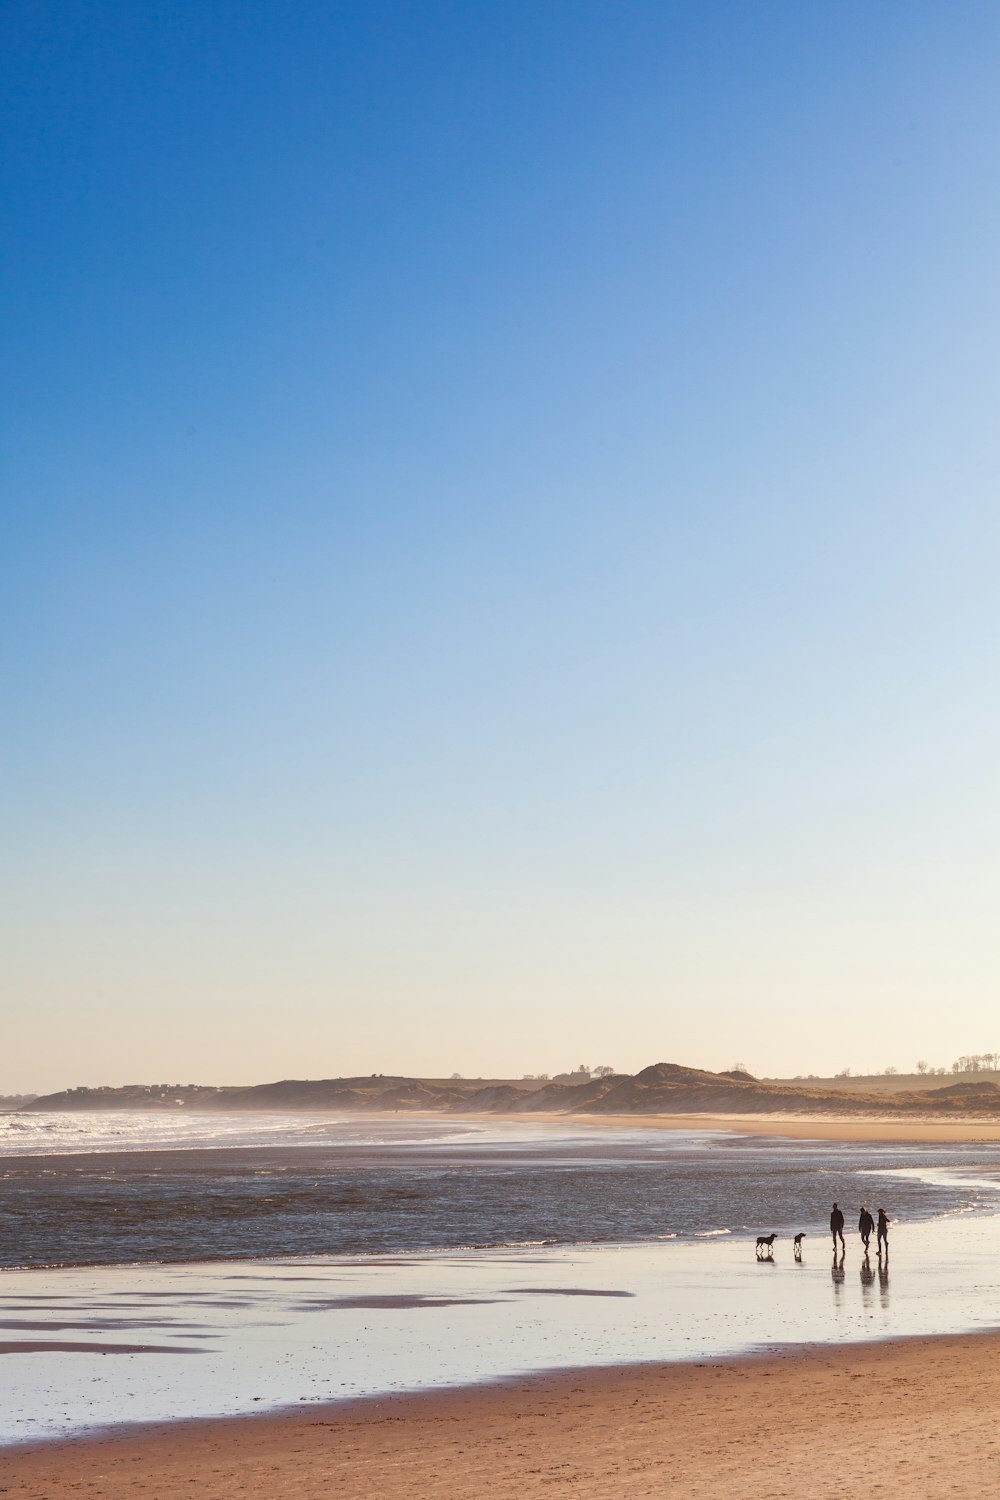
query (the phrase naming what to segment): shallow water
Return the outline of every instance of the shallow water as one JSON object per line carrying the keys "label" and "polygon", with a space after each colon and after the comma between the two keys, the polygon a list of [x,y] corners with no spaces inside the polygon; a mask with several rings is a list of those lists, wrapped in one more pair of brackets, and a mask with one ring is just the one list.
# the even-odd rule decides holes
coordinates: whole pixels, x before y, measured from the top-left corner
{"label": "shallow water", "polygon": [[[249,1258],[265,1255],[403,1253],[421,1250],[530,1243],[621,1243],[765,1231],[821,1231],[834,1198],[856,1219],[858,1205],[886,1203],[893,1218],[911,1220],[1000,1207],[998,1145],[933,1147],[769,1140],[711,1131],[538,1124],[498,1120],[320,1119],[298,1116],[168,1118],[32,1116],[33,1141],[47,1140],[45,1150],[6,1154],[0,1162],[0,1266],[27,1266]],[[180,1148],[173,1127],[187,1133]]]}
{"label": "shallow water", "polygon": [[[0,1163],[0,1261],[13,1268],[0,1273],[0,1442],[9,1443],[137,1421],[229,1414],[580,1366],[710,1357],[787,1344],[954,1332],[1000,1325],[1000,1147],[906,1147],[748,1138],[728,1133],[514,1122],[256,1117],[176,1121],[116,1116],[37,1119],[34,1138],[54,1147],[27,1154],[9,1150]],[[857,1205],[886,1203],[894,1220],[891,1263],[863,1259],[854,1234],[843,1265],[831,1260],[826,1219],[834,1197],[856,1223]],[[778,1231],[774,1261],[754,1256],[755,1236]],[[808,1231],[802,1263],[793,1260],[790,1235]]]}
{"label": "shallow water", "polygon": [[[0,1280],[0,1348],[21,1350],[0,1355],[0,1443],[22,1442],[130,1422],[240,1413],[405,1390],[416,1390],[582,1366],[713,1357],[782,1345],[852,1341],[983,1329],[1000,1325],[1000,1218],[970,1215],[894,1230],[890,1261],[864,1260],[853,1236],[843,1262],[833,1260],[825,1238],[808,1243],[801,1263],[794,1261],[790,1242],[778,1240],[773,1261],[757,1262],[752,1237],[659,1245],[595,1246],[161,1267],[122,1267],[6,1272]],[[113,1350],[151,1344],[159,1352],[114,1354]],[[53,1342],[85,1347],[30,1353]]]}
{"label": "shallow water", "polygon": [[484,1133],[460,1120],[421,1116],[337,1116],[302,1113],[198,1111],[109,1110],[105,1111],[0,1111],[0,1158],[25,1155],[194,1150],[209,1147],[258,1148],[272,1146],[344,1145],[380,1147],[448,1139],[478,1139]]}

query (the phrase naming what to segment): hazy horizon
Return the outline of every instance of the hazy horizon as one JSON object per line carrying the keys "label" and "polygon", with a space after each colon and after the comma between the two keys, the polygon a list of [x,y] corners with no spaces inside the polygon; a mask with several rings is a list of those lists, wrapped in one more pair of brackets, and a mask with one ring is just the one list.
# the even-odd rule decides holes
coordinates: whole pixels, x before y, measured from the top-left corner
{"label": "hazy horizon", "polygon": [[[360,1069],[356,1072],[320,1072],[240,1078],[197,1076],[183,1069],[175,1076],[120,1079],[103,1078],[99,1081],[65,1083],[44,1089],[0,1087],[0,1097],[54,1094],[78,1087],[97,1088],[147,1087],[161,1085],[241,1088],[295,1079],[319,1081],[326,1079],[384,1077],[419,1078],[443,1082],[457,1081],[466,1083],[501,1081],[517,1083],[550,1081],[579,1071],[579,1064],[531,1072],[519,1070],[504,1073],[495,1069],[477,1073],[438,1069],[418,1074],[400,1072],[384,1068]],[[924,1059],[922,1067],[889,1065],[869,1073],[850,1067],[825,1074],[802,1070],[784,1073],[750,1070],[757,1079],[785,1081],[819,1081],[848,1076],[860,1080],[891,1076],[920,1078],[932,1087],[986,1073],[1000,1072],[1000,1064],[995,1053],[983,1055],[983,1066],[962,1068],[959,1063],[969,1060],[964,1057],[947,1064]],[[631,1076],[659,1062],[709,1072],[725,1072],[746,1067],[741,1058],[725,1067],[711,1068],[702,1062],[672,1057],[657,1057],[630,1069],[599,1063],[588,1069],[595,1076],[598,1068],[611,1067],[616,1074]],[[987,1060],[991,1055],[995,1061],[991,1066]]]}
{"label": "hazy horizon", "polygon": [[969,1047],[991,1048],[1000,968],[1000,708],[996,395],[1000,13],[986,6],[592,3],[242,7],[44,7],[13,0],[1,17],[4,371],[0,669],[4,706],[0,879],[5,1092],[191,1076],[226,1081],[387,1071],[558,1070],[573,1056],[634,1071],[661,1057],[776,1076],[949,1063]]}

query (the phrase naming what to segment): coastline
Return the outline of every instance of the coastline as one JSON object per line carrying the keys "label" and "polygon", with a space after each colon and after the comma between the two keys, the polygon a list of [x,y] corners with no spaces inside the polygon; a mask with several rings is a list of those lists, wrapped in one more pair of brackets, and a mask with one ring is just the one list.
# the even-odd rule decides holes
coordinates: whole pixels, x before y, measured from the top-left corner
{"label": "coastline", "polygon": [[1000,1119],[968,1117],[957,1119],[928,1116],[904,1118],[897,1116],[854,1116],[831,1114],[792,1114],[768,1113],[736,1115],[702,1113],[617,1115],[538,1113],[525,1112],[499,1115],[479,1114],[451,1114],[438,1117],[469,1120],[504,1119],[527,1123],[560,1123],[594,1127],[645,1128],[659,1130],[712,1130],[765,1138],[866,1143],[948,1145],[1000,1143]]}
{"label": "coastline", "polygon": [[10,1496],[36,1500],[72,1491],[99,1500],[135,1493],[170,1500],[189,1495],[194,1482],[206,1500],[228,1500],[235,1494],[283,1499],[330,1492],[346,1500],[409,1500],[414,1495],[476,1500],[487,1490],[495,1500],[545,1493],[572,1493],[576,1500],[607,1500],[620,1494],[681,1494],[711,1500],[749,1492],[760,1496],[812,1495],[862,1474],[873,1491],[933,1499],[956,1494],[992,1493],[1000,1483],[1000,1333],[990,1332],[794,1350],[689,1363],[598,1367],[449,1390],[313,1406],[308,1411],[174,1423],[0,1451],[0,1484]]}
{"label": "coastline", "polygon": [[[481,1183],[509,1181],[503,1123],[520,1142],[511,1156],[545,1185],[544,1214],[560,1181],[588,1188],[597,1214],[618,1179],[634,1194],[661,1178],[676,1143],[649,1131],[686,1131],[694,1137],[664,1181],[698,1191],[694,1227],[627,1240],[548,1239],[543,1217],[528,1237],[363,1251],[373,1219],[366,1205],[357,1247],[291,1254],[10,1269],[1,1279],[8,1359],[0,1365],[1,1458],[18,1463],[47,1443],[79,1452],[79,1445],[163,1440],[167,1466],[176,1436],[212,1429],[223,1435],[268,1421],[312,1431],[362,1420],[397,1424],[459,1399],[486,1403],[474,1420],[487,1422],[512,1391],[575,1394],[597,1380],[602,1412],[627,1373],[677,1371],[684,1390],[696,1371],[754,1367],[766,1388],[790,1360],[850,1359],[861,1349],[957,1340],[969,1349],[1000,1338],[1000,1217],[995,1213],[996,1150],[971,1151],[981,1182],[945,1163],[899,1166],[899,1180],[940,1172],[934,1216],[896,1219],[892,1262],[863,1258],[849,1244],[846,1270],[812,1218],[814,1174],[826,1175],[839,1195],[847,1171],[855,1195],[878,1174],[858,1172],[859,1150],[806,1149],[800,1144],[772,1150],[752,1141],[790,1126],[809,1137],[820,1121],[707,1116],[529,1116],[471,1117],[488,1139],[477,1143],[458,1117],[455,1142],[415,1121],[416,1161],[466,1169],[499,1164],[501,1172],[469,1187],[454,1177],[456,1200],[490,1208]],[[182,1205],[198,1200],[207,1166],[210,1186],[239,1159],[256,1180],[266,1158],[270,1174],[258,1192],[273,1194],[286,1167],[295,1191],[312,1147],[288,1146],[99,1153],[100,1170],[75,1155],[58,1166],[66,1181],[107,1189],[111,1167],[127,1208],[134,1163],[141,1193],[164,1198],[164,1167],[186,1163],[171,1190]],[[804,1181],[791,1218],[768,1224],[767,1187],[782,1171]],[[705,1211],[706,1193],[728,1202],[750,1182],[739,1216],[721,1222]],[[372,1166],[397,1148],[379,1144],[379,1132],[364,1132],[350,1148]],[[752,1234],[783,1224],[773,1257],[754,1257]],[[49,1476],[36,1491],[6,1486],[9,1493],[59,1494],[65,1479]],[[793,1255],[789,1229],[810,1226],[803,1255]],[[59,1157],[36,1158],[46,1194]],[[617,1143],[606,1158],[593,1150],[598,1132]],[[888,1186],[905,1152],[888,1151]],[[169,1496],[168,1477],[150,1482],[150,1493]],[[870,1128],[872,1121],[825,1121],[827,1125]],[[144,1470],[161,1462],[155,1453],[134,1460]],[[450,1418],[438,1415],[428,1430],[438,1436]],[[282,1473],[285,1459],[275,1447],[271,1468]],[[352,1478],[344,1469],[340,1489],[350,1497]],[[545,1138],[563,1140],[559,1153],[549,1153]],[[234,1463],[244,1440],[232,1438]],[[706,1139],[713,1127],[729,1138]]]}
{"label": "coastline", "polygon": [[[751,1234],[710,1233],[682,1240],[586,1245],[525,1244],[389,1256],[345,1256],[8,1271],[0,1281],[7,1338],[20,1346],[0,1362],[0,1442],[17,1447],[126,1426],[134,1431],[153,1423],[235,1419],[266,1412],[316,1412],[346,1401],[381,1402],[407,1393],[502,1386],[539,1372],[701,1365],[772,1351],[832,1349],[1000,1332],[1000,1215],[962,1212],[893,1227],[891,1259],[865,1258],[851,1235],[846,1256],[833,1258],[823,1237],[808,1238],[802,1255],[793,1255],[787,1231],[770,1256],[755,1257]],[[64,1341],[75,1347],[52,1353],[38,1346]]]}
{"label": "coastline", "polygon": [[[184,1116],[215,1121],[254,1118],[295,1119],[302,1122],[329,1120],[347,1123],[367,1120],[402,1124],[409,1120],[485,1126],[507,1122],[524,1125],[660,1131],[708,1130],[764,1138],[825,1141],[862,1144],[967,1145],[1000,1143],[1000,1115],[947,1116],[938,1114],[903,1115],[892,1112],[866,1115],[821,1111],[801,1113],[777,1111],[737,1113],[687,1111],[676,1113],[585,1113],[542,1111],[481,1111],[422,1109],[383,1110],[285,1109],[264,1107],[253,1111],[189,1110]],[[296,1148],[277,1141],[250,1146],[220,1142],[190,1142],[142,1147],[146,1155],[179,1151],[218,1152],[245,1152],[271,1148],[284,1152]],[[11,1158],[34,1155],[29,1145],[20,1153],[8,1153]],[[114,1146],[97,1148],[101,1155],[117,1155]],[[66,1147],[66,1154],[89,1154],[85,1148]],[[163,1111],[137,1111],[158,1119],[163,1117]],[[75,1116],[84,1120],[93,1116],[93,1111],[78,1111]],[[56,1118],[74,1117],[73,1111],[58,1111]],[[50,1148],[44,1154],[59,1154]]]}

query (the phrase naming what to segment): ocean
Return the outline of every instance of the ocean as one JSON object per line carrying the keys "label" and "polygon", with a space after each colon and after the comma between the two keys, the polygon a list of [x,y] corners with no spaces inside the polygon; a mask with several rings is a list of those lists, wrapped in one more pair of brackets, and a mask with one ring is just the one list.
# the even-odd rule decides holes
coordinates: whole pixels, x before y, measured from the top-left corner
{"label": "ocean", "polygon": [[0,1267],[170,1263],[300,1255],[389,1255],[431,1250],[527,1245],[628,1244],[767,1233],[825,1236],[830,1204],[839,1200],[850,1224],[861,1204],[885,1205],[894,1221],[918,1222],[959,1214],[995,1213],[1000,1207],[1000,1149],[996,1145],[908,1146],[763,1139],[713,1131],[525,1123],[486,1116],[480,1120],[415,1117],[183,1114],[120,1111],[91,1114],[0,1113]]}

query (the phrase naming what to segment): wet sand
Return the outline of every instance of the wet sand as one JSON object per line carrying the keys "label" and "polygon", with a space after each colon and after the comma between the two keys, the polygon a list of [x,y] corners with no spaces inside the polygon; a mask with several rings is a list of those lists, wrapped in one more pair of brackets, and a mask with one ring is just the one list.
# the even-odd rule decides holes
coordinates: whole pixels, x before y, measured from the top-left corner
{"label": "wet sand", "polygon": [[[0,1495],[130,1495],[287,1496],[520,1495],[553,1490],[575,1496],[816,1494],[857,1482],[879,1494],[1000,1493],[996,1358],[1000,1345],[1000,1218],[971,1207],[995,1191],[995,1151],[975,1156],[983,1182],[944,1166],[939,1174],[956,1202],[933,1219],[893,1225],[893,1263],[862,1259],[852,1236],[847,1261],[833,1259],[821,1223],[796,1260],[786,1234],[763,1262],[752,1254],[752,1230],[703,1229],[685,1238],[600,1244],[540,1242],[403,1253],[9,1270],[0,1279],[4,1334],[0,1362],[0,1443],[19,1445],[0,1452]],[[591,1129],[620,1131],[626,1159],[636,1129],[732,1132],[851,1140],[928,1138],[903,1132],[946,1129],[949,1143],[984,1139],[983,1122],[688,1116],[554,1117],[565,1133],[559,1161],[589,1161]],[[489,1141],[468,1154],[468,1162],[520,1160],[529,1142]],[[230,1164],[254,1147],[189,1154],[194,1181],[207,1155]],[[441,1141],[434,1158],[466,1160],[461,1146]],[[524,1116],[543,1142],[551,1127],[546,1117]],[[127,1152],[112,1158],[123,1175],[137,1158]],[[901,1184],[927,1166],[899,1168]],[[729,1140],[726,1156],[752,1149]]]}
{"label": "wet sand", "polygon": [[0,1276],[0,1304],[11,1358],[0,1357],[0,1447],[79,1437],[107,1429],[329,1409],[330,1402],[380,1401],[410,1393],[501,1384],[536,1374],[719,1361],[747,1354],[992,1333],[1000,1328],[1000,1216],[959,1213],[933,1222],[893,1226],[892,1260],[864,1257],[855,1238],[835,1260],[824,1237],[795,1255],[786,1236],[768,1257],[756,1257],[751,1236],[722,1235],[662,1244],[529,1246],[383,1257],[15,1271]]}
{"label": "wet sand", "polygon": [[113,1354],[126,1355],[159,1353],[174,1354],[199,1354],[202,1350],[182,1345],[169,1345],[102,1343],[90,1341],[21,1340],[17,1341],[0,1341],[0,1355],[21,1355],[47,1353],[80,1353],[88,1355],[104,1355]]}
{"label": "wet sand", "polygon": [[861,1486],[866,1494],[932,1499],[1000,1493],[1000,1336],[993,1334],[909,1340],[715,1362],[590,1370],[445,1393],[392,1397],[298,1414],[181,1424],[0,1454],[0,1492],[26,1500],[73,1494],[102,1500],[135,1495],[170,1500],[196,1492],[206,1500],[267,1496],[272,1500],[311,1500],[330,1493],[344,1500],[410,1500],[416,1496],[471,1500],[562,1494],[581,1500],[683,1495],[698,1500],[729,1500],[733,1495],[809,1497]]}

